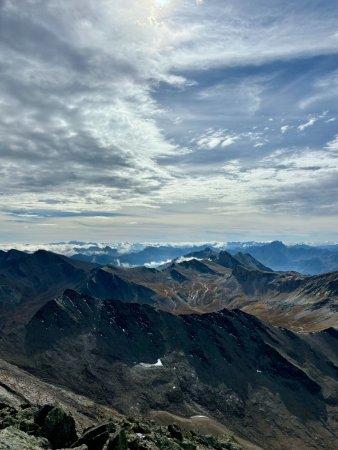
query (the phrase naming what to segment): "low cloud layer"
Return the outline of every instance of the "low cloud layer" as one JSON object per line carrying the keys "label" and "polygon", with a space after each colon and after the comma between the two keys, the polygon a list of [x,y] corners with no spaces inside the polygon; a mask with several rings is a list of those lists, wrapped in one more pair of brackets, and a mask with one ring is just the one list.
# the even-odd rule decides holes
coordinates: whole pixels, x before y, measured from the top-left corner
{"label": "low cloud layer", "polygon": [[1,0],[0,5],[0,209],[2,242],[68,239],[109,240],[209,239],[291,237],[297,239],[338,240],[335,224],[338,216],[337,193],[338,152],[337,137],[338,98],[337,27],[338,13],[335,0],[315,1],[236,1],[207,0],[203,2],[175,0],[84,1]]}

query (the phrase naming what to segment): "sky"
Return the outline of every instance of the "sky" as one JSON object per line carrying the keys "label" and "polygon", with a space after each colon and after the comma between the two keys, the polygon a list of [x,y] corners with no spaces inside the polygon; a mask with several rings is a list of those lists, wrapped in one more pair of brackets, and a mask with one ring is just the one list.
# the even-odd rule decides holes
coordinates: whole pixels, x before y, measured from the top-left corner
{"label": "sky", "polygon": [[338,0],[47,0],[0,0],[0,242],[54,242],[63,240],[122,241],[283,240],[289,242],[338,242]]}

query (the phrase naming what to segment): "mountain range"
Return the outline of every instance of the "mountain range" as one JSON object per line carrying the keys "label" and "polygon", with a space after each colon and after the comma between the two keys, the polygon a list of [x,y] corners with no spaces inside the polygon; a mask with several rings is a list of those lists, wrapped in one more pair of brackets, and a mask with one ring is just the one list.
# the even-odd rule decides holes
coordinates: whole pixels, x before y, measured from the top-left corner
{"label": "mountain range", "polygon": [[[248,443],[248,449],[332,449],[337,443],[338,391],[337,316],[338,272],[310,276],[291,271],[281,272],[274,271],[248,253],[222,251],[202,246],[155,269],[144,267],[126,268],[83,261],[42,250],[31,254],[14,250],[0,253],[0,359],[0,399],[17,407],[26,392],[22,384],[33,385],[36,392],[62,404],[81,421],[86,414],[82,399],[86,398],[93,418],[100,420],[110,413],[152,419],[159,422],[170,419],[182,423],[192,417],[202,416],[205,432],[214,433],[215,428],[225,430]],[[28,400],[34,403],[30,392]]]}
{"label": "mountain range", "polygon": [[224,308],[241,309],[264,319],[273,325],[284,326],[297,331],[317,331],[333,325],[337,323],[338,272],[312,276],[307,276],[294,272],[275,272],[265,266],[248,254],[240,253],[233,255],[224,251],[216,252],[208,248],[176,259],[158,269],[142,267],[125,268],[89,263],[42,250],[30,254],[14,250],[0,253],[0,318],[3,326],[22,323],[48,301],[63,294],[65,289],[70,289],[105,300],[112,299],[130,303],[148,304],[158,309],[179,314],[215,312]]}
{"label": "mountain range", "polygon": [[[216,252],[225,251],[234,254],[240,252],[249,254],[271,269],[278,271],[295,271],[307,275],[314,275],[338,270],[338,244],[297,244],[287,245],[279,241],[267,242],[223,242],[201,243],[160,243],[156,244],[136,243],[119,243],[109,244],[89,243],[77,241],[71,241],[67,243],[63,242],[39,245],[18,245],[17,249],[32,253],[38,249],[42,249],[67,256],[82,261],[103,265],[112,265],[120,267],[133,267],[138,266],[157,267],[179,257],[209,248]],[[3,249],[9,249],[9,245],[3,245]]]}
{"label": "mountain range", "polygon": [[73,258],[96,263],[130,267],[145,265],[150,265],[155,266],[178,257],[210,247],[215,251],[225,250],[232,254],[240,252],[244,252],[249,254],[265,265],[277,271],[295,271],[305,274],[313,275],[338,270],[338,245],[327,245],[317,246],[301,244],[293,245],[286,245],[279,241],[274,241],[270,243],[230,243],[215,247],[211,244],[206,244],[195,246],[171,246],[167,245],[151,246],[147,246],[140,250],[126,252],[122,254],[116,249],[106,246],[104,248],[93,245],[88,248],[78,247],[74,248]]}
{"label": "mountain range", "polygon": [[[338,270],[338,245],[331,245],[313,246],[301,244],[293,245],[288,246],[279,241],[275,241],[262,245],[255,244],[246,246],[245,251],[273,269],[278,271],[297,271],[304,274],[318,274]],[[227,250],[233,253],[242,250],[242,246],[236,247],[236,244]]]}

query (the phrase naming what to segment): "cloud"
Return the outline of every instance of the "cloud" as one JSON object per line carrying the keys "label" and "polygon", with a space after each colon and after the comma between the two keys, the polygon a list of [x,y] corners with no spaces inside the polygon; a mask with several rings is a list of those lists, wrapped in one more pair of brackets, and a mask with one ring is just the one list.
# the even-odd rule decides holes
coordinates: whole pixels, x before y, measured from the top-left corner
{"label": "cloud", "polygon": [[[282,149],[275,152],[262,160],[262,165],[263,171],[274,172],[274,181],[270,183],[270,189],[264,189],[258,201],[262,206],[268,210],[273,206],[276,211],[288,214],[292,214],[293,209],[297,214],[309,216],[320,214],[333,216],[338,214],[338,207],[335,197],[337,194],[337,185],[336,181],[338,174],[338,156],[337,152],[328,153],[325,149],[313,149],[307,148],[297,152],[291,149]],[[325,147],[331,150],[336,150],[336,139]]]}
{"label": "cloud", "polygon": [[197,146],[202,149],[207,148],[207,149],[224,148],[229,146],[233,144],[239,140],[241,136],[232,135],[234,134],[229,134],[227,130],[214,130],[210,129],[204,134],[200,136],[196,139],[193,139],[192,142],[196,142]]}
{"label": "cloud", "polygon": [[321,54],[335,54],[337,50],[337,42],[334,36],[336,32],[336,18],[337,14],[334,0],[329,0],[326,7],[313,9],[309,5],[305,8],[303,2],[277,1],[272,5],[268,5],[264,0],[257,0],[254,4],[245,0],[238,2],[230,1],[225,4],[222,0],[212,2],[206,2],[204,8],[192,9],[188,2],[182,2],[181,6],[177,8],[174,18],[175,22],[178,27],[183,23],[187,24],[187,14],[189,14],[193,25],[189,31],[193,37],[173,54],[169,55],[174,64],[182,69],[219,67],[221,61],[226,66],[249,64],[261,64],[268,61],[304,57]]}
{"label": "cloud", "polygon": [[216,149],[225,148],[230,146],[241,141],[252,144],[254,148],[259,148],[265,145],[268,141],[268,139],[264,133],[260,132],[244,132],[236,134],[225,129],[214,130],[213,128],[207,130],[201,135],[197,137],[192,138],[190,142],[197,145],[198,149],[207,149],[211,150]]}
{"label": "cloud", "polygon": [[281,133],[283,133],[283,134],[287,132],[290,128],[293,128],[289,125],[285,125],[280,128]]}
{"label": "cloud", "polygon": [[336,135],[334,139],[332,141],[328,142],[325,148],[331,152],[338,152],[338,135]]}
{"label": "cloud", "polygon": [[297,129],[300,132],[302,132],[311,127],[315,124],[320,120],[326,117],[328,113],[328,111],[324,111],[323,113],[319,114],[308,119],[308,121],[298,126]]}
{"label": "cloud", "polygon": [[[64,208],[84,208],[79,193],[87,191],[86,196],[93,196],[96,190],[104,197],[118,200],[127,192],[135,198],[171,179],[171,174],[156,162],[155,158],[178,154],[185,151],[167,138],[156,122],[164,111],[151,97],[152,80],[181,85],[185,78],[171,74],[169,68],[162,68],[160,57],[163,47],[174,43],[176,37],[164,24],[159,31],[150,26],[140,27],[134,22],[137,17],[146,17],[149,12],[147,7],[136,2],[130,9],[121,1],[113,3],[102,0],[95,9],[90,1],[84,1],[80,9],[72,3],[52,1],[48,4],[37,0],[24,5],[15,1],[3,2],[2,12],[0,69],[2,80],[0,111],[3,118],[0,125],[1,143],[1,191],[12,198],[31,191],[31,200],[36,202],[41,193],[49,192],[51,197],[64,195]],[[137,36],[142,44],[135,49],[134,40]],[[72,197],[78,198],[72,204]]]}
{"label": "cloud", "polygon": [[227,147],[235,143],[239,138],[238,136],[228,136],[221,144],[222,148]]}
{"label": "cloud", "polygon": [[[289,198],[278,195],[278,191],[291,192],[297,179],[298,204],[302,211],[328,211],[333,207],[331,197],[325,202],[325,194],[311,205],[301,194],[315,184],[329,186],[334,173],[333,119],[337,116],[337,43],[335,38],[337,17],[336,2],[329,0],[324,4],[284,1],[258,1],[169,2],[165,5],[155,1],[83,0],[80,5],[65,0],[31,1],[3,0],[1,6],[0,47],[0,211],[2,240],[78,237],[79,233],[90,239],[110,239],[111,234],[137,239],[147,236],[164,237],[171,232],[177,236],[187,228],[198,237],[209,230],[218,234],[224,227],[224,221],[216,215],[214,227],[208,225],[210,209],[232,215],[234,227],[245,229],[245,221],[240,225],[239,215],[249,214],[254,221],[263,213],[274,214],[273,197],[278,202],[278,210],[294,211]],[[316,133],[303,133],[316,123]],[[286,133],[293,126],[300,133]],[[322,111],[329,111],[329,120]]]}
{"label": "cloud", "polygon": [[92,218],[90,217],[99,218],[97,217],[104,218],[120,216],[125,215],[123,214],[114,212],[96,211],[95,212],[91,211],[87,211],[75,212],[59,210],[52,209],[48,210],[34,210],[28,209],[30,210],[12,210],[8,211],[8,214],[17,217],[23,217],[28,219],[58,217],[56,218],[71,217],[83,217]]}
{"label": "cloud", "polygon": [[311,89],[307,91],[305,96],[299,101],[299,105],[301,109],[306,109],[315,107],[320,104],[326,105],[330,105],[337,100],[338,94],[338,72],[337,68],[328,72],[325,71],[322,73],[315,79],[310,87]]}
{"label": "cloud", "polygon": [[264,83],[268,80],[264,77],[245,77],[241,80],[230,81],[210,86],[199,91],[196,98],[204,103],[209,103],[218,104],[220,101],[223,111],[225,107],[233,113],[236,113],[252,115],[259,110],[261,103],[261,95],[264,89]]}
{"label": "cloud", "polygon": [[303,132],[306,128],[312,127],[317,121],[317,119],[315,118],[310,118],[307,122],[298,126],[297,129],[299,132]]}

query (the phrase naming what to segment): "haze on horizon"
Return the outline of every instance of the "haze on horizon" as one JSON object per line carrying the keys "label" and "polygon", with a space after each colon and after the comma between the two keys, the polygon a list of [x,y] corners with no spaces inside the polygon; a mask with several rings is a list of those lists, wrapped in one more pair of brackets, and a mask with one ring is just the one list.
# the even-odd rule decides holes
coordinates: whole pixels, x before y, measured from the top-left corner
{"label": "haze on horizon", "polygon": [[28,0],[0,0],[0,194],[0,242],[48,242],[78,240],[99,242],[138,241],[168,241],[284,240],[290,242],[338,242],[338,0],[332,0],[147,0]]}

